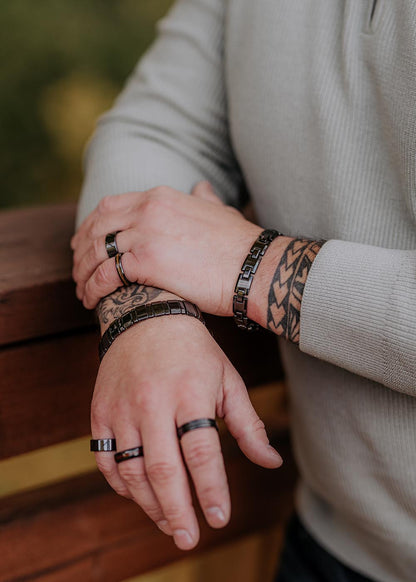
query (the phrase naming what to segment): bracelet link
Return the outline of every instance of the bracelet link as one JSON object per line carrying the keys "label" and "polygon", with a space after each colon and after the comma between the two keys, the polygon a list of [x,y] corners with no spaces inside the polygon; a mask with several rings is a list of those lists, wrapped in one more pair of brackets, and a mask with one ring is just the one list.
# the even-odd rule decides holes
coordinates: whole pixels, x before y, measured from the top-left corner
{"label": "bracelet link", "polygon": [[248,255],[244,261],[235,286],[233,301],[233,306],[234,320],[238,328],[250,331],[254,331],[259,329],[259,325],[249,319],[247,315],[248,297],[253,280],[262,259],[265,253],[273,240],[277,237],[283,235],[275,230],[266,229],[261,233],[253,244]]}
{"label": "bracelet link", "polygon": [[121,316],[112,323],[105,332],[102,337],[99,344],[99,356],[101,361],[112,344],[117,337],[135,324],[145,320],[166,315],[184,314],[199,319],[205,326],[205,322],[198,306],[188,301],[180,300],[170,300],[166,301],[160,301],[138,306]]}

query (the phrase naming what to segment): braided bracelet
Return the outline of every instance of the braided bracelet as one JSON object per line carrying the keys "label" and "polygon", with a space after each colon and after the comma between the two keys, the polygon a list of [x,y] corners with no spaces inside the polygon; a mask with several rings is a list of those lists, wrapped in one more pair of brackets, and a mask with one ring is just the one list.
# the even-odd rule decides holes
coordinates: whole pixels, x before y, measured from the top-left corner
{"label": "braided bracelet", "polygon": [[274,239],[278,236],[284,236],[276,230],[264,230],[258,237],[251,248],[250,251],[243,264],[235,286],[233,301],[233,310],[235,322],[239,328],[249,331],[255,331],[259,328],[258,324],[250,320],[247,316],[247,310],[248,296],[253,280],[254,276],[265,253]]}
{"label": "braided bracelet", "polygon": [[156,317],[180,314],[191,316],[197,318],[205,325],[200,309],[194,304],[188,301],[180,300],[169,300],[165,301],[160,301],[138,306],[115,320],[107,329],[100,340],[99,347],[99,356],[101,361],[104,356],[115,339],[122,333],[135,324]]}

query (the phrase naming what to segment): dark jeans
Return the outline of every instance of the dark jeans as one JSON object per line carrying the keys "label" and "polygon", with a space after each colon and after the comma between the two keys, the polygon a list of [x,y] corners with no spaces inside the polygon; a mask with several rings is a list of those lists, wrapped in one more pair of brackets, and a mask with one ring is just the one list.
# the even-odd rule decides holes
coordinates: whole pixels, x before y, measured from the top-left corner
{"label": "dark jeans", "polygon": [[296,514],[291,520],[288,526],[279,570],[274,582],[375,582],[352,570],[341,563],[318,544],[303,526]]}

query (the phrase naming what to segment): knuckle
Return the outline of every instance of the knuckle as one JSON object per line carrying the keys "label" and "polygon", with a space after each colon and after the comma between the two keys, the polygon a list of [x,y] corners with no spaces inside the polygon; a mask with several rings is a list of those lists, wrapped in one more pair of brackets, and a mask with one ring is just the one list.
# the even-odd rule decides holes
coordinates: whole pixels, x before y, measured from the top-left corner
{"label": "knuckle", "polygon": [[161,509],[160,506],[155,504],[141,503],[142,508],[147,514],[151,519],[156,520],[162,519],[164,517]]}
{"label": "knuckle", "polygon": [[143,471],[139,469],[135,460],[130,460],[119,464],[118,469],[121,476],[130,486],[138,487],[142,486],[147,483],[147,479],[146,475]]}
{"label": "knuckle", "polygon": [[207,464],[214,459],[214,451],[212,446],[207,443],[199,442],[190,445],[185,455],[187,463],[190,468],[197,469]]}
{"label": "knuckle", "polygon": [[110,277],[107,269],[105,265],[103,263],[97,268],[95,280],[98,287],[107,287],[110,282]]}
{"label": "knuckle", "polygon": [[127,488],[123,487],[119,485],[112,485],[113,490],[120,496],[127,498],[127,499],[131,499],[132,497],[130,493]]}
{"label": "knuckle", "polygon": [[169,522],[176,522],[186,521],[187,508],[181,506],[175,505],[171,505],[164,508],[164,514],[166,518]]}
{"label": "knuckle", "polygon": [[177,467],[171,463],[165,462],[159,462],[151,464],[147,467],[147,472],[149,479],[153,482],[162,484],[171,482],[175,477],[177,473]]}
{"label": "knuckle", "polygon": [[109,478],[114,474],[114,470],[110,465],[108,461],[108,460],[103,459],[103,457],[96,455],[96,464],[99,471]]}
{"label": "knuckle", "polygon": [[98,205],[98,209],[101,213],[109,211],[113,208],[114,204],[113,197],[110,195],[108,195],[103,197],[100,201]]}
{"label": "knuckle", "polygon": [[157,218],[160,212],[161,202],[159,198],[155,196],[149,196],[142,206],[142,211],[143,217],[147,220],[151,220]]}
{"label": "knuckle", "polygon": [[253,432],[261,432],[265,430],[265,425],[263,421],[258,417],[257,418],[253,420],[252,424],[252,428],[251,426]]}
{"label": "knuckle", "polygon": [[170,187],[165,185],[161,185],[154,188],[153,188],[151,192],[154,198],[165,198],[171,196],[174,190]]}
{"label": "knuckle", "polygon": [[98,427],[107,426],[107,422],[108,417],[107,410],[106,406],[102,403],[100,403],[93,401],[91,407],[91,426],[97,429],[96,433],[101,432]]}
{"label": "knuckle", "polygon": [[99,239],[94,239],[93,243],[92,244],[92,260],[94,257],[98,258],[101,254],[101,247],[104,246],[102,241]]}

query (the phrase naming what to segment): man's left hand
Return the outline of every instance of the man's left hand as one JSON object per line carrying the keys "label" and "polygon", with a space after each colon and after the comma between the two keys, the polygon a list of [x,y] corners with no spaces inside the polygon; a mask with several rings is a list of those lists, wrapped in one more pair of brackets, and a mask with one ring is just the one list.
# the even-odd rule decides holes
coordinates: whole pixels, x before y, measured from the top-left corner
{"label": "man's left hand", "polygon": [[120,287],[120,280],[116,271],[114,258],[108,259],[105,247],[105,238],[108,233],[119,231],[116,238],[118,249],[123,254],[122,261],[124,271],[130,281],[168,290],[197,304],[203,311],[222,316],[231,316],[234,286],[243,261],[262,228],[250,222],[237,210],[224,204],[216,195],[208,182],[199,182],[190,196],[169,187],[161,186],[145,192],[133,192],[104,198],[93,213],[86,219],[72,239],[74,254],[73,276],[77,284],[77,295],[86,308],[93,309],[100,299]]}

